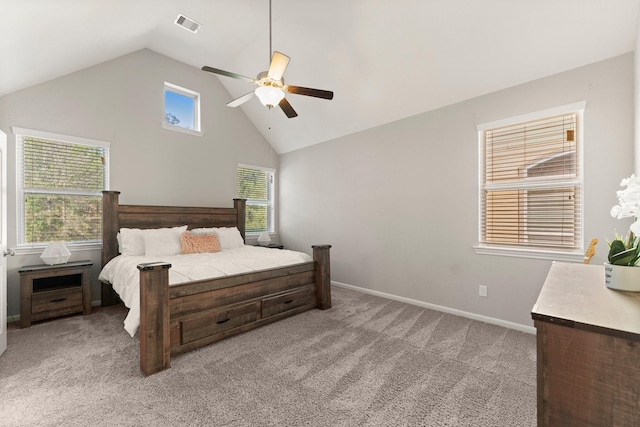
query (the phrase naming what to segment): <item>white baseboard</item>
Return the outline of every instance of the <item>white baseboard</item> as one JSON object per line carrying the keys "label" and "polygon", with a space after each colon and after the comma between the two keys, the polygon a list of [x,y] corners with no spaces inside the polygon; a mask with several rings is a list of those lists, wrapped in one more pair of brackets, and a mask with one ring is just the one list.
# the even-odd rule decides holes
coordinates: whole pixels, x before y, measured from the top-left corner
{"label": "white baseboard", "polygon": [[520,324],[486,316],[476,314],[443,306],[432,304],[417,300],[368,289],[334,281],[331,281],[332,285],[355,291],[373,295],[414,305],[433,310],[464,317],[479,321],[504,327],[532,334],[536,334],[535,327]]}

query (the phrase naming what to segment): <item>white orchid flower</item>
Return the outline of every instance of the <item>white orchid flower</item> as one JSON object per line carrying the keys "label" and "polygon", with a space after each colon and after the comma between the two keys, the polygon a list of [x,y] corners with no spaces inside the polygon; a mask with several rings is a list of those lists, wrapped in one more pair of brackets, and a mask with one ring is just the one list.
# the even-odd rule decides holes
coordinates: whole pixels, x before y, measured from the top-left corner
{"label": "white orchid flower", "polygon": [[629,186],[631,183],[631,187],[635,187],[640,186],[640,177],[635,177],[634,173],[629,177],[621,180],[620,186]]}

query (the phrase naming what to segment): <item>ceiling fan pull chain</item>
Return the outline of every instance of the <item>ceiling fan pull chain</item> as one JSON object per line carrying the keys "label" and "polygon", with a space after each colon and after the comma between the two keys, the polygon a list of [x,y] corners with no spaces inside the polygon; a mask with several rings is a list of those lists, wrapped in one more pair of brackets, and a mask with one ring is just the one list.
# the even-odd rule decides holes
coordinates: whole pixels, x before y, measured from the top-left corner
{"label": "ceiling fan pull chain", "polygon": [[268,62],[266,63],[270,63],[272,56],[272,11],[271,0],[269,0],[269,55]]}

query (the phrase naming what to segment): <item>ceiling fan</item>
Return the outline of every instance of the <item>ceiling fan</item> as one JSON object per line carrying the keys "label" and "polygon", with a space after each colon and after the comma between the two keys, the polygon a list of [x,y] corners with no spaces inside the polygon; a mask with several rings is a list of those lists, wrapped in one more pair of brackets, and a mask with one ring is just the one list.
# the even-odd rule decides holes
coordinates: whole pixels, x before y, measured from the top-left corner
{"label": "ceiling fan", "polygon": [[272,56],[271,35],[271,0],[269,0],[269,42],[270,64],[268,71],[260,72],[255,79],[231,72],[226,71],[203,65],[202,70],[216,74],[234,78],[255,84],[258,87],[253,91],[248,93],[228,103],[227,106],[232,107],[236,107],[256,96],[257,96],[263,105],[270,109],[278,104],[288,118],[292,118],[298,115],[286,98],[285,92],[330,100],[333,99],[333,92],[329,91],[298,86],[286,85],[284,82],[283,75],[290,60],[288,56],[278,51],[274,51]]}

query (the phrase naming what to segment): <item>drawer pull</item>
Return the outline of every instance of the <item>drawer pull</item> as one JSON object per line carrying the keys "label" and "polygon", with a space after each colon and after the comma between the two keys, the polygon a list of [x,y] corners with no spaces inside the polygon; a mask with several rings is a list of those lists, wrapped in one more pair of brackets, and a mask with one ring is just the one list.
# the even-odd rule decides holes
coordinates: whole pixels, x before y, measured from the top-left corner
{"label": "drawer pull", "polygon": [[216,323],[218,324],[222,324],[225,323],[231,319],[229,318],[225,318],[227,319],[217,321]]}
{"label": "drawer pull", "polygon": [[65,298],[57,298],[59,299],[54,299],[49,302],[54,303],[65,301],[67,299]]}
{"label": "drawer pull", "polygon": [[295,300],[291,299],[286,301],[285,300],[284,304],[289,304],[293,302]]}

